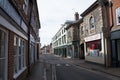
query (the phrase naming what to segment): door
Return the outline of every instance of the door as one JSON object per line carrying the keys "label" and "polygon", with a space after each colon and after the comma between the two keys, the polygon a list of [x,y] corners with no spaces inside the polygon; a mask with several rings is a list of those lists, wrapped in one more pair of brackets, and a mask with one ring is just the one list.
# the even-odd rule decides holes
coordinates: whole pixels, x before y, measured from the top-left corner
{"label": "door", "polygon": [[120,66],[120,40],[117,40],[117,65]]}

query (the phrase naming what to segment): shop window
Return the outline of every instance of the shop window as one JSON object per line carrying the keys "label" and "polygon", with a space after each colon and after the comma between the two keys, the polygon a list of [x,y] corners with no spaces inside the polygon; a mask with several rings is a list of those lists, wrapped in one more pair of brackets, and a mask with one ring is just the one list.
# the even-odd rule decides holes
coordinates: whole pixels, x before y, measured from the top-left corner
{"label": "shop window", "polygon": [[7,37],[6,33],[2,30],[1,29],[0,27],[0,80],[6,80],[7,75],[6,70],[7,72],[7,61],[6,63],[7,59],[6,55],[7,51],[7,41],[6,37]]}
{"label": "shop window", "polygon": [[120,25],[120,7],[116,9],[116,17],[117,25]]}
{"label": "shop window", "polygon": [[87,53],[87,56],[101,56],[101,54],[99,53],[101,50],[101,40],[99,40],[95,41],[87,42],[87,49],[86,47],[87,51],[86,49]]}
{"label": "shop window", "polygon": [[25,57],[26,53],[26,49],[25,51],[26,48],[25,41],[22,39],[16,36],[14,36],[14,78],[18,77],[20,75],[17,75],[21,73],[20,72],[24,71],[25,67],[26,67],[25,65],[26,59]]}

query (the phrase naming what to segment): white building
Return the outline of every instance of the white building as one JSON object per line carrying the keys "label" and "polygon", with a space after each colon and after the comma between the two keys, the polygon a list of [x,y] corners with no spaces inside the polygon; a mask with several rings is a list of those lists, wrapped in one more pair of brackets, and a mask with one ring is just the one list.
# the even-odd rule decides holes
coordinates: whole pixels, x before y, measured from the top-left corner
{"label": "white building", "polygon": [[52,46],[54,53],[54,54],[59,55],[66,57],[67,53],[66,46],[67,48],[67,38],[66,25],[62,25],[62,26],[52,39]]}

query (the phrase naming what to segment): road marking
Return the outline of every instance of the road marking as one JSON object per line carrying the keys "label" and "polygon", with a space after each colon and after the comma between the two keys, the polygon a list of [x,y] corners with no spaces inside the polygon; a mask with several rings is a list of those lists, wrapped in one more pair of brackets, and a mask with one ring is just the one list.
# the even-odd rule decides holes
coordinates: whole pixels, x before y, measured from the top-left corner
{"label": "road marking", "polygon": [[47,80],[46,75],[46,68],[44,68],[44,80]]}
{"label": "road marking", "polygon": [[71,65],[67,64],[56,64],[56,66],[67,66],[67,67]]}
{"label": "road marking", "polygon": [[56,76],[56,69],[54,63],[52,66],[52,80],[56,80],[57,79]]}
{"label": "road marking", "polygon": [[69,64],[65,64],[65,66],[71,66]]}
{"label": "road marking", "polygon": [[61,66],[61,64],[56,64],[56,66]]}

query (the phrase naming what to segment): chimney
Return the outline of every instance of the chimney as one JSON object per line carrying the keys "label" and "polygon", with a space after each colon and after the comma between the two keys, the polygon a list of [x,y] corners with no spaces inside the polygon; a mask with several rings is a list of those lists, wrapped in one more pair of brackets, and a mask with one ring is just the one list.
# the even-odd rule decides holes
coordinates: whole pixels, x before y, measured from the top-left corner
{"label": "chimney", "polygon": [[79,20],[79,16],[78,12],[75,12],[75,16],[74,14],[75,20]]}

